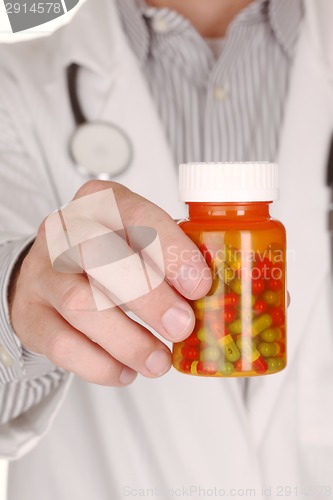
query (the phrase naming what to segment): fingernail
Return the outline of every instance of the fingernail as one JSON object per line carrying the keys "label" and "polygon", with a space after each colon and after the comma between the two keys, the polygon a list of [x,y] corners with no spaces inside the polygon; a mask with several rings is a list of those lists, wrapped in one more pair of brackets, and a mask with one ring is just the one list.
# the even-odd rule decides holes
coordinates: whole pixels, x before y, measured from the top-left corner
{"label": "fingernail", "polygon": [[137,372],[128,367],[124,367],[120,375],[119,380],[120,384],[125,385],[127,385],[134,381],[137,375]]}
{"label": "fingernail", "polygon": [[186,265],[187,264],[182,264],[178,270],[177,281],[180,287],[185,291],[187,295],[192,295],[201,283],[202,279],[202,274],[201,276],[202,271],[195,267]]}
{"label": "fingernail", "polygon": [[146,367],[152,375],[157,376],[161,375],[168,371],[171,365],[171,357],[169,353],[163,349],[152,352],[146,361]]}
{"label": "fingernail", "polygon": [[169,336],[175,339],[179,339],[182,335],[188,328],[192,320],[192,317],[189,312],[183,309],[176,307],[172,307],[166,311],[162,317],[162,324]]}

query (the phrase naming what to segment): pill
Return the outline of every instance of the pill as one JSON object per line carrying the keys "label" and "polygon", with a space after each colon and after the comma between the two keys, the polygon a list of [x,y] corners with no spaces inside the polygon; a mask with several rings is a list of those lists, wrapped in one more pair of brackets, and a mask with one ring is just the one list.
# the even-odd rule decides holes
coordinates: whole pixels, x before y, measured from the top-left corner
{"label": "pill", "polygon": [[226,285],[230,284],[230,283],[235,277],[235,272],[232,268],[228,267],[224,267],[223,270],[223,280]]}
{"label": "pill", "polygon": [[228,325],[228,328],[230,332],[234,334],[238,334],[242,333],[242,320],[239,318],[237,319]]}
{"label": "pill", "polygon": [[283,325],[285,321],[285,317],[284,312],[281,307],[272,307],[269,312],[270,315],[272,320],[272,325],[275,326],[281,326]]}
{"label": "pill", "polygon": [[261,294],[265,289],[265,281],[262,279],[253,279],[252,282],[252,294],[256,296]]}
{"label": "pill", "polygon": [[212,362],[194,361],[193,361],[191,365],[191,367],[190,371],[192,375],[214,375],[217,371],[217,367],[216,363]]}
{"label": "pill", "polygon": [[192,361],[190,360],[185,359],[181,359],[179,362],[179,369],[184,372],[189,373],[190,373],[191,369],[191,367]]}
{"label": "pill", "polygon": [[258,351],[265,357],[274,357],[280,353],[280,345],[274,342],[260,342],[257,347]]}
{"label": "pill", "polygon": [[216,338],[213,333],[209,328],[205,327],[202,327],[198,330],[197,335],[198,338],[202,343],[207,344],[216,344]]}
{"label": "pill", "polygon": [[203,242],[199,247],[199,249],[204,258],[206,262],[209,267],[212,267],[213,262],[213,258],[211,253],[208,249],[206,245]]}
{"label": "pill", "polygon": [[266,304],[273,306],[277,305],[280,299],[279,300],[279,296],[275,291],[271,290],[265,290],[262,295],[262,299],[266,302]]}
{"label": "pill", "polygon": [[281,338],[281,330],[278,328],[269,328],[261,332],[260,336],[263,341],[266,342],[274,342],[279,339]]}
{"label": "pill", "polygon": [[271,270],[273,266],[273,264],[269,258],[265,257],[263,258],[257,258],[255,262],[252,269],[252,276],[255,277],[255,276],[259,277],[263,279],[269,279],[271,276]]}
{"label": "pill", "polygon": [[232,362],[225,360],[223,362],[218,365],[218,371],[225,375],[231,375],[235,370],[234,365]]}
{"label": "pill", "polygon": [[252,327],[252,335],[255,336],[271,326],[272,324],[272,319],[270,315],[266,313],[259,316],[253,320]]}
{"label": "pill", "polygon": [[280,291],[282,288],[282,281],[281,279],[277,279],[271,278],[268,282],[268,289],[274,291]]}
{"label": "pill", "polygon": [[200,352],[199,348],[194,346],[184,345],[181,350],[181,355],[185,358],[189,360],[195,360],[199,359],[200,353]]}
{"label": "pill", "polygon": [[200,341],[197,336],[195,332],[193,332],[190,336],[185,339],[184,340],[183,342],[188,345],[193,346],[198,346],[200,343]]}
{"label": "pill", "polygon": [[200,354],[200,360],[205,362],[208,361],[214,361],[218,360],[221,354],[221,350],[218,347],[214,346],[209,346],[202,350]]}
{"label": "pill", "polygon": [[224,356],[228,361],[232,361],[233,362],[237,360],[240,356],[240,353],[231,335],[229,334],[220,338],[218,341],[218,343],[223,350]]}
{"label": "pill", "polygon": [[242,293],[242,282],[241,280],[236,278],[230,284],[230,286],[233,291],[234,292],[239,295]]}
{"label": "pill", "polygon": [[247,352],[252,352],[256,347],[257,343],[255,338],[250,338],[240,335],[239,335],[236,340],[236,344],[240,351],[242,351],[242,355],[243,355],[243,351],[247,350]]}
{"label": "pill", "polygon": [[267,358],[266,360],[269,372],[274,372],[282,370],[285,366],[285,363],[283,359],[281,358]]}
{"label": "pill", "polygon": [[231,306],[225,306],[223,312],[224,322],[228,324],[229,323],[233,322],[236,318],[237,313],[236,312],[235,308]]}
{"label": "pill", "polygon": [[236,307],[239,302],[239,295],[234,292],[228,292],[230,293],[226,293],[224,297],[224,304],[226,305]]}
{"label": "pill", "polygon": [[236,299],[234,293],[229,293],[225,294],[220,292],[219,294],[215,294],[211,296],[205,296],[204,298],[193,301],[193,307],[198,310],[209,311],[213,311],[221,309],[228,306],[231,307],[238,303],[239,298]]}
{"label": "pill", "polygon": [[230,268],[234,269],[232,270],[237,270],[241,268],[242,264],[241,256],[241,252],[234,249],[230,246],[229,245],[225,245],[224,250],[224,256],[225,260]]}
{"label": "pill", "polygon": [[267,301],[266,301],[262,299],[258,299],[253,306],[253,311],[257,314],[262,314],[266,312],[267,310]]}
{"label": "pill", "polygon": [[263,356],[262,356],[258,350],[255,350],[252,354],[252,360],[251,358],[253,368],[256,373],[260,373],[262,374],[267,372],[268,368],[266,361]]}
{"label": "pill", "polygon": [[216,339],[218,339],[228,334],[228,330],[227,330],[224,322],[220,320],[212,322],[210,322],[210,327],[211,331],[214,335]]}

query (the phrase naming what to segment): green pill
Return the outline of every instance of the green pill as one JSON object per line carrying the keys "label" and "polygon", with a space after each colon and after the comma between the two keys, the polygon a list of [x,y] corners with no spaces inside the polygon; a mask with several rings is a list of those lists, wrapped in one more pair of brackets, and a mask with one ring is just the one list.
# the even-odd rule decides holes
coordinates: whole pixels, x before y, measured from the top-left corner
{"label": "green pill", "polygon": [[279,339],[281,338],[281,332],[279,328],[269,328],[265,330],[260,334],[261,339],[265,342],[274,342]]}
{"label": "green pill", "polygon": [[273,357],[280,353],[280,348],[279,344],[273,342],[267,343],[269,342],[260,342],[257,346],[257,348],[261,355],[265,357]]}
{"label": "green pill", "polygon": [[263,314],[253,320],[252,327],[252,335],[255,336],[270,327],[272,323],[272,319],[270,315],[268,314]]}

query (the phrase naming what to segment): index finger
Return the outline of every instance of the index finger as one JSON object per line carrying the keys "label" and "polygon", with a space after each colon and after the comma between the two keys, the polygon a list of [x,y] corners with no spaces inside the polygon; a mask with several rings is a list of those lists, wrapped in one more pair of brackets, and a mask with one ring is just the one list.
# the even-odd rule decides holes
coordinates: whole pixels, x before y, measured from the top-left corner
{"label": "index finger", "polygon": [[[175,288],[180,294],[189,299],[194,300],[202,297],[208,293],[212,283],[211,272],[197,247],[166,212],[152,203],[121,185],[114,182],[100,181],[90,181],[83,186],[77,194],[77,198],[97,193],[111,188],[114,194],[118,212],[123,228],[150,228],[156,231],[159,241],[162,255],[164,279]],[[90,208],[93,212],[94,221],[101,225],[101,231],[107,227],[117,228],[119,223],[114,214],[107,213],[106,207],[97,204],[92,208],[90,203]],[[146,251],[145,256],[149,258],[152,264],[159,267],[159,252],[154,250],[150,254]],[[92,237],[91,228],[89,228],[89,237]]]}

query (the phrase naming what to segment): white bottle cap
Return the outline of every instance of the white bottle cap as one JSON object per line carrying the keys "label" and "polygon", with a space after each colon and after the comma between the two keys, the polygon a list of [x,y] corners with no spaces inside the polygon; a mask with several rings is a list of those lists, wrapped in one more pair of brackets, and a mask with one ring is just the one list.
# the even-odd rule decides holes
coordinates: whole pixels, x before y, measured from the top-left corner
{"label": "white bottle cap", "polygon": [[191,202],[242,202],[271,201],[278,199],[278,165],[274,163],[262,162],[230,162],[228,163],[195,163],[181,164],[179,171],[179,197],[180,201]]}

